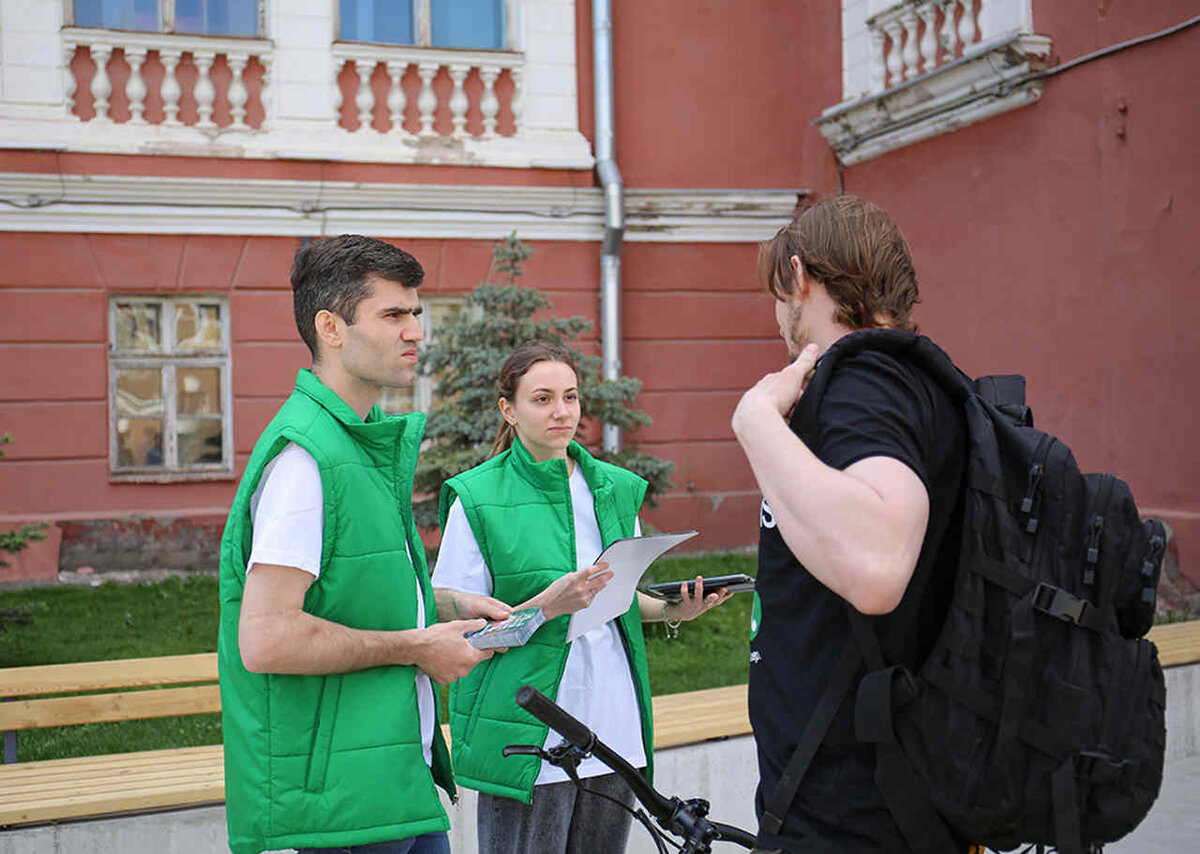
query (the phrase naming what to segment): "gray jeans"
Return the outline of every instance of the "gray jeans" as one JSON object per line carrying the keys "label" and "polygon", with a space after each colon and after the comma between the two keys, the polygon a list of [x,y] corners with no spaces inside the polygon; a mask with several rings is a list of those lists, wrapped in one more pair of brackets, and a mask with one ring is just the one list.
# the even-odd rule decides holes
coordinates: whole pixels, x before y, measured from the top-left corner
{"label": "gray jeans", "polygon": [[590,792],[601,793],[629,806],[633,804],[633,795],[627,784],[613,773],[582,779],[583,793],[571,781],[535,786],[531,804],[481,793],[478,798],[477,821],[479,854],[620,854],[625,851],[631,822],[630,814],[615,804]]}

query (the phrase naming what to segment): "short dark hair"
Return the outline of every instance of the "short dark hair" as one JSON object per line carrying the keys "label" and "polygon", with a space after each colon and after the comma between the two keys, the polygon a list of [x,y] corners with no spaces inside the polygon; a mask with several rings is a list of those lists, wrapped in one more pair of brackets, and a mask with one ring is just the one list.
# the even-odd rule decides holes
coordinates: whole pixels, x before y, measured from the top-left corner
{"label": "short dark hair", "polygon": [[295,319],[300,334],[315,360],[319,357],[315,327],[315,315],[322,310],[328,310],[340,316],[349,324],[353,324],[358,303],[372,292],[366,278],[374,276],[412,288],[420,287],[424,278],[424,268],[410,253],[377,239],[353,234],[344,234],[335,237],[323,238],[302,245],[295,251],[290,277],[292,287]]}
{"label": "short dark hair", "polygon": [[910,249],[904,235],[884,210],[869,202],[851,195],[825,197],[800,212],[774,238],[761,245],[758,266],[759,283],[777,299],[784,299],[795,290],[795,276],[790,260],[793,255],[800,259],[805,275],[823,284],[836,305],[835,319],[853,329],[885,326],[916,331],[909,314],[919,301],[918,283]]}

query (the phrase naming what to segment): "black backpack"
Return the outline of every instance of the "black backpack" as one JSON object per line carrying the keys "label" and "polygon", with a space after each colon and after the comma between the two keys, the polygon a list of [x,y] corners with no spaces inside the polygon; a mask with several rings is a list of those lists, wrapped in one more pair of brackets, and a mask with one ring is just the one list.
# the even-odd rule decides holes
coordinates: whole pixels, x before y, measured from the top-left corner
{"label": "black backpack", "polygon": [[[810,762],[842,700],[866,664],[854,701],[857,739],[876,744],[876,783],[907,842],[915,852],[961,851],[966,843],[1007,850],[1023,843],[1053,844],[1062,852],[1091,851],[1130,832],[1146,815],[1160,789],[1165,746],[1165,684],[1154,645],[1142,637],[1151,628],[1167,534],[1160,519],[1140,519],[1128,486],[1111,474],[1082,474],[1066,445],[1033,427],[1021,376],[996,376],[970,381],[930,339],[910,333],[872,328],[845,336],[822,356],[793,418],[812,417],[839,360],[866,349],[883,351],[928,373],[965,410],[968,456],[965,468],[961,549],[951,602],[936,643],[915,674],[885,662],[871,621],[847,605],[854,634],[761,820],[765,830],[777,832]],[[897,613],[895,625],[914,624],[916,613]]]}

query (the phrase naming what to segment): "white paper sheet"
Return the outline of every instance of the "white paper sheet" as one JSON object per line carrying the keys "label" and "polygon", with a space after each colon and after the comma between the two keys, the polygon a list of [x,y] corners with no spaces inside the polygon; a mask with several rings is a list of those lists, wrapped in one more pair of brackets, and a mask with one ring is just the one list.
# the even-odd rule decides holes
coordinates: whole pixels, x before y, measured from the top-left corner
{"label": "white paper sheet", "polygon": [[633,599],[637,584],[648,567],[666,551],[696,535],[698,531],[694,531],[633,537],[613,541],[594,562],[607,561],[613,576],[588,607],[573,614],[568,628],[567,641],[571,641],[627,611]]}

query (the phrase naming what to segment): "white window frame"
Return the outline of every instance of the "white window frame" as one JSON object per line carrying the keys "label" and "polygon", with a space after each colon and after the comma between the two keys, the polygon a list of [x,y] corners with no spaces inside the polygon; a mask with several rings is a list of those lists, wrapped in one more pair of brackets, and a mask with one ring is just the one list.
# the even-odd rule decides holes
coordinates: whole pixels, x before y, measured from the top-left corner
{"label": "white window frame", "polygon": [[[414,32],[416,39],[412,47],[433,48],[432,19],[430,0],[411,0],[414,4]],[[520,51],[518,19],[520,0],[504,0],[505,10],[505,43],[497,50],[506,51]],[[342,36],[340,16],[340,0],[331,0],[334,5],[334,12],[336,41],[358,44],[381,44],[376,42],[367,42],[348,39]],[[462,50],[483,50],[476,48],[439,47],[436,49],[449,51]],[[172,2],[175,0],[164,0],[164,2]]]}
{"label": "white window frame", "polygon": [[[159,0],[160,6],[161,28],[156,32],[169,33],[175,33],[176,19],[176,0]],[[255,0],[256,6],[257,34],[245,37],[239,36],[211,35],[215,38],[263,38],[266,26],[264,0]],[[66,26],[75,26],[75,0],[64,0],[64,21]],[[183,35],[198,37],[209,37],[211,34],[195,33],[188,33]]]}
{"label": "white window frame", "polygon": [[[432,325],[433,306],[460,307],[463,311],[467,310],[464,296],[439,296],[428,298],[422,298],[421,303],[424,310],[418,317],[424,337],[420,346],[422,353],[435,339],[438,330]],[[418,373],[414,387],[414,412],[430,413],[432,406],[436,377]],[[385,405],[381,398],[381,406],[387,414],[398,414]]]}
{"label": "white window frame", "polygon": [[[223,296],[204,294],[186,294],[174,296],[110,294],[108,305],[109,403],[108,431],[110,479],[114,481],[148,481],[161,482],[187,480],[226,479],[233,476],[234,466],[232,372],[229,300]],[[117,410],[117,377],[119,369],[162,369],[163,464],[159,466],[118,466],[118,420],[123,417]],[[181,368],[218,368],[221,400],[222,462],[182,465],[177,465],[177,422],[176,369]],[[175,347],[176,326],[174,308],[179,303],[198,304],[219,304],[221,314],[221,347],[220,351],[200,350],[177,351]],[[160,306],[161,350],[117,350],[117,307],[121,303]]]}

